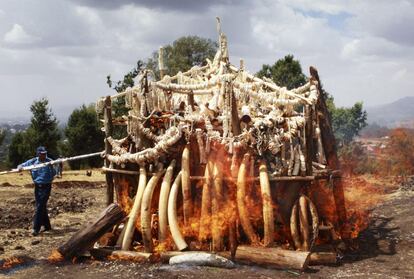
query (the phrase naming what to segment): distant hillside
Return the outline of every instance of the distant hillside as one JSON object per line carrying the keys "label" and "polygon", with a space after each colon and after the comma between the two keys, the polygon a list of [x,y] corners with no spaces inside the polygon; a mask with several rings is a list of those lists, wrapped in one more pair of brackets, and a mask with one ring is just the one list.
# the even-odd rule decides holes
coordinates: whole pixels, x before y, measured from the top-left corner
{"label": "distant hillside", "polygon": [[405,97],[391,103],[374,107],[367,107],[366,110],[368,114],[368,124],[377,123],[378,125],[385,126],[390,128],[397,127],[405,127],[414,128],[414,95],[409,97]]}

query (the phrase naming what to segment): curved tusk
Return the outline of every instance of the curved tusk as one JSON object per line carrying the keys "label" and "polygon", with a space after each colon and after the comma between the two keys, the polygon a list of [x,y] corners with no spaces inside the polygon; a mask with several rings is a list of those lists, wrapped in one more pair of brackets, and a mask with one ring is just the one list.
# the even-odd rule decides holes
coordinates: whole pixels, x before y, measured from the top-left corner
{"label": "curved tusk", "polygon": [[211,221],[211,190],[213,167],[213,162],[209,157],[207,164],[205,168],[204,181],[202,193],[201,211],[200,218],[200,222],[199,235],[198,237],[199,241],[205,241],[209,235],[210,231]]}
{"label": "curved tusk", "polygon": [[185,241],[183,236],[180,231],[179,228],[177,217],[177,209],[176,205],[177,199],[178,189],[180,186],[182,173],[180,172],[177,176],[172,185],[168,201],[168,220],[171,234],[175,244],[176,244],[177,248],[181,251],[187,248],[188,246]]}
{"label": "curved tusk", "polygon": [[161,168],[149,181],[144,191],[141,207],[141,224],[142,236],[145,248],[145,252],[149,253],[153,252],[153,247],[151,229],[151,205],[153,193],[163,172]]}
{"label": "curved tusk", "polygon": [[306,198],[308,202],[310,212],[312,219],[312,232],[313,234],[312,239],[310,245],[310,249],[312,248],[318,236],[319,230],[319,219],[316,207],[312,201],[311,202],[310,198],[306,197]]}
{"label": "curved tusk", "polygon": [[302,243],[301,245],[300,237],[298,229],[298,202],[295,202],[293,206],[290,221],[290,226],[291,234],[294,244],[294,245],[297,250],[302,248]]}
{"label": "curved tusk", "polygon": [[213,177],[212,200],[212,233],[213,251],[223,251],[223,228],[224,224],[223,215],[221,211],[222,210],[223,194],[223,165],[220,160],[216,160],[213,167]]}
{"label": "curved tusk", "polygon": [[173,173],[176,162],[175,160],[172,160],[168,168],[167,169],[162,182],[161,186],[158,209],[159,223],[159,243],[162,243],[166,241],[167,235],[168,220],[167,213],[168,201],[173,175]]}
{"label": "curved tusk", "polygon": [[182,156],[181,166],[182,168],[181,172],[183,200],[184,220],[184,224],[188,224],[190,218],[192,214],[191,215],[192,209],[192,196],[191,192],[190,169],[190,150],[189,145],[186,145],[186,146],[183,151]]}
{"label": "curved tusk", "polygon": [[259,244],[259,238],[254,231],[249,218],[248,213],[244,200],[246,196],[246,176],[248,164],[249,164],[250,156],[249,154],[245,154],[239,169],[237,180],[237,205],[241,224],[244,231],[252,244]]}
{"label": "curved tusk", "polygon": [[141,204],[143,195],[147,181],[146,173],[146,169],[145,166],[140,166],[139,173],[139,178],[137,191],[134,202],[128,221],[126,228],[125,235],[122,242],[122,250],[129,250],[131,244],[137,218],[138,218],[139,212],[141,208]]}
{"label": "curved tusk", "polygon": [[304,251],[309,251],[310,249],[310,234],[309,229],[308,208],[308,202],[305,196],[301,195],[299,199],[299,204],[300,212],[299,210],[300,229],[303,241],[303,245],[302,247]]}
{"label": "curved tusk", "polygon": [[259,163],[259,177],[261,189],[263,208],[264,230],[264,246],[271,246],[273,243],[274,228],[274,224],[273,207],[269,180],[266,163],[265,161],[261,160]]}

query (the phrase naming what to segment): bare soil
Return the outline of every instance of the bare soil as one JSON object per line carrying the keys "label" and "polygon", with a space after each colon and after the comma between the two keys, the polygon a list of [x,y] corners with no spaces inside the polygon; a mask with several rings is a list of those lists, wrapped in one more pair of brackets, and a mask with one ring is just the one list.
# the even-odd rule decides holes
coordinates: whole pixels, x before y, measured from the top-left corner
{"label": "bare soil", "polygon": [[[414,191],[397,191],[387,194],[386,201],[372,208],[370,223],[367,229],[362,232],[357,241],[359,248],[344,254],[340,264],[336,266],[315,266],[302,273],[296,271],[267,269],[261,267],[239,266],[231,270],[207,267],[172,266],[158,264],[154,265],[120,261],[96,261],[86,258],[74,263],[65,263],[51,264],[46,260],[51,251],[63,243],[85,223],[104,208],[105,183],[97,181],[84,181],[80,178],[76,181],[59,181],[54,183],[49,208],[53,231],[43,233],[35,237],[30,235],[31,224],[34,207],[33,187],[30,183],[22,187],[9,182],[3,182],[0,186],[0,278],[141,278],[307,278],[414,278]],[[1,269],[5,261],[11,257],[17,257],[25,262],[8,269]]]}

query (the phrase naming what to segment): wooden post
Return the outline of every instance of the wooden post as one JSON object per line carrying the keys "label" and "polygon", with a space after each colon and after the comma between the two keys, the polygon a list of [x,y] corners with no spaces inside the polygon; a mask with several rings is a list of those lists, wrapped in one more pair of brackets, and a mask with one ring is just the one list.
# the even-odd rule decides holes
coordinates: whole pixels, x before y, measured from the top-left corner
{"label": "wooden post", "polygon": [[337,264],[338,260],[338,256],[336,252],[312,252],[310,256],[310,260],[309,265],[333,265]]}
{"label": "wooden post", "polygon": [[[325,155],[328,167],[332,170],[336,170],[340,169],[340,164],[338,159],[336,142],[331,123],[331,117],[326,105],[325,95],[323,93],[317,69],[311,66],[310,68],[311,82],[317,82],[317,86],[320,96],[317,103],[317,111],[321,113],[320,118],[320,124],[321,136]],[[338,215],[338,226],[343,239],[350,239],[350,234],[344,230],[345,226],[344,226],[347,222],[347,214],[345,206],[344,190],[341,178],[340,177],[333,179],[333,194],[335,202],[337,217]]]}
{"label": "wooden post", "polygon": [[306,147],[306,175],[308,176],[312,176],[312,163],[314,159],[314,154],[313,133],[314,129],[313,124],[313,111],[311,106],[307,105],[305,105],[305,118],[306,124],[305,129]]}
{"label": "wooden post", "polygon": [[[105,98],[104,117],[105,138],[111,137],[112,137],[113,132],[112,117],[112,108],[110,95]],[[114,185],[113,176],[111,172],[106,172],[105,175],[107,188],[106,199],[106,204],[109,205],[114,202]],[[105,139],[105,153],[108,154],[112,155],[112,147],[110,143]],[[105,167],[108,168],[110,167],[110,163],[106,158],[105,163]]]}
{"label": "wooden post", "polygon": [[125,215],[122,209],[116,204],[111,204],[103,211],[97,219],[89,223],[84,227],[72,236],[66,243],[62,245],[58,248],[58,252],[66,259],[71,259],[76,256],[82,253],[88,249],[103,235],[123,219]]}
{"label": "wooden post", "polygon": [[232,100],[231,105],[232,128],[233,136],[237,136],[237,135],[241,134],[241,129],[239,117],[238,112],[237,101],[233,90],[230,92]]}

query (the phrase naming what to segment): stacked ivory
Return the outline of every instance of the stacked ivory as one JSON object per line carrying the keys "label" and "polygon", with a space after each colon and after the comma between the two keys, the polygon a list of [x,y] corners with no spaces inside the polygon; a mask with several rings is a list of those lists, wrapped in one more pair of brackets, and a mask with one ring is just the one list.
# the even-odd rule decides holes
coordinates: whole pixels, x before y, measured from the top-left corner
{"label": "stacked ivory", "polygon": [[[245,71],[242,60],[239,69],[229,63],[226,36],[220,34],[220,47],[213,61],[207,60],[205,66],[197,66],[173,76],[164,75],[160,80],[155,80],[155,74],[145,69],[139,76],[135,86],[109,98],[124,98],[128,114],[123,116],[127,127],[127,138],[115,139],[107,132],[106,172],[116,173],[118,178],[115,182],[118,200],[128,216],[117,242],[125,250],[138,249],[134,244],[141,243],[146,253],[163,250],[206,250],[218,252],[230,250],[234,257],[238,243],[269,247],[276,246],[275,235],[281,234],[276,225],[278,211],[274,196],[274,181],[312,181],[312,166],[324,167],[325,162],[316,107],[320,97],[318,79],[312,78],[303,86],[290,90],[279,86],[269,79],[256,77]],[[290,216],[284,225],[291,230],[284,238],[289,240],[291,247],[301,251],[310,251],[318,235],[319,221],[318,211],[311,199],[295,186]],[[96,107],[103,109],[103,99]],[[111,119],[104,127],[112,126]],[[119,177],[134,177],[125,180]],[[284,253],[277,250],[274,255]],[[301,259],[308,261],[307,255]]]}

